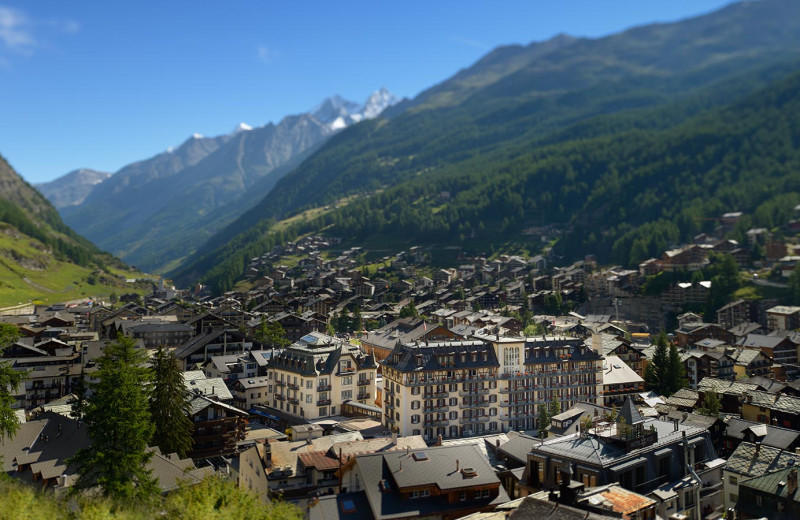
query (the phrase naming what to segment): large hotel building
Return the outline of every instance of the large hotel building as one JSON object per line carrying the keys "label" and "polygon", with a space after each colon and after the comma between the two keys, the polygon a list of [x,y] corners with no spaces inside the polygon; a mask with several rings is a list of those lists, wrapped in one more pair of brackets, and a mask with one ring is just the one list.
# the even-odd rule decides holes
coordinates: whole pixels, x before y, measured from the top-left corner
{"label": "large hotel building", "polygon": [[508,338],[496,336],[475,336],[474,340],[403,344],[398,344],[387,358],[382,361],[384,424],[403,436],[422,435],[430,441],[438,437],[451,438],[495,432],[536,429],[540,406],[549,406],[554,397],[559,400],[562,411],[581,401],[599,404],[601,400],[603,357],[596,343],[588,345],[578,338]]}

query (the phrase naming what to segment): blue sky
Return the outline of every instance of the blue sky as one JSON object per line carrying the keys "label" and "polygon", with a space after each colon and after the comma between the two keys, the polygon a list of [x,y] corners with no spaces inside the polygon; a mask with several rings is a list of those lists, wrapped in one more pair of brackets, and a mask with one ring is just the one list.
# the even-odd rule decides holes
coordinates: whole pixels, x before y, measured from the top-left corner
{"label": "blue sky", "polygon": [[181,142],[195,132],[210,136],[226,133],[241,121],[256,126],[279,121],[283,116],[307,111],[327,96],[338,94],[358,102],[383,85],[400,97],[411,97],[468,66],[496,46],[542,40],[562,32],[577,36],[596,37],[651,22],[670,21],[714,10],[731,0],[621,0],[387,1],[382,2],[280,1],[207,2],[203,1],[75,2],[53,0],[0,2],[0,152],[28,182],[45,182],[81,166],[112,172],[131,162],[147,158]]}

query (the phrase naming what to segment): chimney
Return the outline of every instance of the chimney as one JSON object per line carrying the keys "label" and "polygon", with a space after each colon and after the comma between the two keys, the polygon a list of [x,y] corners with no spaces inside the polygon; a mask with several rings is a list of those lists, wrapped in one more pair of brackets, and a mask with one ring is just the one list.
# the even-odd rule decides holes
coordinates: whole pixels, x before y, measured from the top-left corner
{"label": "chimney", "polygon": [[456,461],[456,472],[458,472],[460,468],[460,461],[458,458]]}
{"label": "chimney", "polygon": [[442,440],[442,435],[438,435],[437,438],[437,446],[441,446],[442,444],[443,438]]}
{"label": "chimney", "polygon": [[798,485],[798,474],[796,468],[792,468],[788,475],[787,482],[787,493],[790,497],[796,492]]}
{"label": "chimney", "polygon": [[592,332],[592,349],[597,353],[602,353],[602,337],[599,333],[595,332]]}
{"label": "chimney", "polygon": [[398,433],[395,431],[392,432],[392,433],[392,443],[395,447],[397,444]]}
{"label": "chimney", "polygon": [[758,455],[760,451],[761,445],[761,441],[756,441],[755,446],[755,454]]}

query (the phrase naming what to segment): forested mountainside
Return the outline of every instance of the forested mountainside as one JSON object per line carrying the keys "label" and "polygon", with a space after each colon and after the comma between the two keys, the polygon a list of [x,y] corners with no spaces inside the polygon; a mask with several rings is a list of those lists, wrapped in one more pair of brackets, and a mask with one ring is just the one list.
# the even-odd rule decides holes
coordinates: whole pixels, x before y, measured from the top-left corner
{"label": "forested mountainside", "polygon": [[[625,161],[630,151],[676,140],[669,132],[694,132],[726,118],[723,106],[737,102],[753,104],[758,97],[742,99],[797,67],[800,5],[780,0],[735,4],[705,16],[681,22],[643,27],[597,40],[558,37],[555,41],[522,48],[499,49],[471,68],[407,103],[404,112],[393,111],[393,117],[359,124],[339,134],[279,182],[261,203],[221,232],[175,274],[182,280],[206,279],[222,290],[219,273],[235,278],[236,267],[268,245],[304,231],[320,230],[349,239],[392,238],[400,248],[410,243],[454,242],[468,249],[483,248],[509,240],[524,240],[521,230],[543,223],[557,223],[571,230],[558,246],[568,256],[590,251],[606,259],[628,263],[700,225],[674,222],[671,213],[649,220],[656,209],[638,212],[635,200],[614,201],[610,208],[618,213],[610,216],[601,199],[611,193],[623,194],[661,206],[679,191],[650,190],[641,174],[628,173],[644,167]],[[274,222],[316,207],[323,215],[292,226],[283,225],[271,232]],[[645,240],[634,230],[645,223],[658,227],[664,218],[672,224]],[[694,208],[694,196],[669,203]],[[730,203],[721,200],[704,206],[704,212]],[[707,184],[684,177],[680,180],[707,189]],[[638,240],[636,256],[623,251]],[[639,159],[659,160],[640,149]],[[595,228],[575,230],[586,222]],[[627,189],[628,174],[634,188]]]}
{"label": "forested mountainside", "polygon": [[[525,241],[522,230],[545,222],[559,224],[566,232],[556,245],[557,251],[571,259],[592,252],[602,261],[633,265],[695,234],[714,223],[708,220],[735,209],[753,214],[750,224],[769,228],[780,212],[790,211],[799,198],[800,74],[796,73],[726,105],[695,112],[713,92],[671,106],[605,116],[582,122],[534,143],[475,158],[469,164],[445,169],[435,175],[423,176],[270,233],[272,223],[265,222],[229,242],[226,247],[205,258],[210,273],[204,279],[223,290],[239,276],[245,260],[268,250],[275,244],[306,232],[321,232],[365,244],[394,242],[399,249],[414,244],[453,244],[469,252],[485,252],[508,241]],[[715,93],[739,91],[729,85]]]}

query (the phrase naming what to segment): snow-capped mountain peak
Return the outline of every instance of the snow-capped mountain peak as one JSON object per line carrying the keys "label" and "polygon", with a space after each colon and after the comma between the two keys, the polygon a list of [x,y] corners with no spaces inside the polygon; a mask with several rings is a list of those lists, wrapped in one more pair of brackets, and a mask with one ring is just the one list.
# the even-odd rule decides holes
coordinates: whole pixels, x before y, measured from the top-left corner
{"label": "snow-capped mountain peak", "polygon": [[309,113],[320,122],[327,124],[331,130],[339,130],[360,121],[377,117],[388,107],[397,103],[400,100],[384,87],[372,93],[362,105],[345,99],[338,95],[331,96],[312,109]]}
{"label": "snow-capped mountain peak", "polygon": [[387,108],[399,102],[399,99],[384,87],[372,93],[361,108],[360,112],[365,119],[375,118]]}
{"label": "snow-capped mountain peak", "polygon": [[249,131],[253,129],[253,127],[243,122],[240,122],[234,129],[231,133],[232,134],[237,134],[241,132]]}

